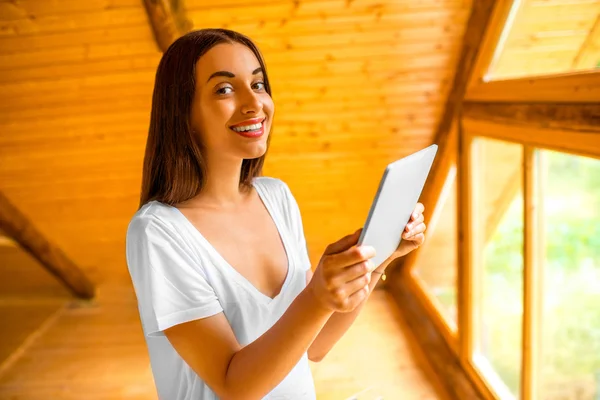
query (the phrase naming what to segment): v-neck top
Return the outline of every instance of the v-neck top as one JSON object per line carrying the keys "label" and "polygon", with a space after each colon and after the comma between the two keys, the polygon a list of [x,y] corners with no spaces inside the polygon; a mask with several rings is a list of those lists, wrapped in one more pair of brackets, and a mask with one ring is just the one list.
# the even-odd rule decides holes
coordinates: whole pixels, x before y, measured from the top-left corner
{"label": "v-neck top", "polygon": [[[310,266],[299,207],[288,186],[278,178],[260,177],[253,179],[253,185],[275,224],[284,246],[288,261],[286,277],[279,293],[272,298],[264,294],[227,262],[202,234],[177,208],[155,201],[148,202],[138,210],[129,223],[126,239],[126,254],[128,267],[137,298],[140,316],[159,398],[167,400],[194,400],[217,399],[216,395],[179,355],[162,332],[175,325],[223,313],[227,319],[240,345],[249,345],[275,324],[306,285],[306,272]],[[285,379],[263,399],[316,399],[313,381],[306,352]]]}

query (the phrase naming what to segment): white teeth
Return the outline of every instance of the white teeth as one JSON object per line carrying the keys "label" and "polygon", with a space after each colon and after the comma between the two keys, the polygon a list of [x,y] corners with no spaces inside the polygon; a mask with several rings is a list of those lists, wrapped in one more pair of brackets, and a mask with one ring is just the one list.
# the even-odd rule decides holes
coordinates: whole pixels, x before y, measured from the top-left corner
{"label": "white teeth", "polygon": [[247,125],[248,126],[234,127],[232,128],[234,131],[239,132],[254,130],[260,129],[262,127],[262,123],[257,123],[259,124]]}

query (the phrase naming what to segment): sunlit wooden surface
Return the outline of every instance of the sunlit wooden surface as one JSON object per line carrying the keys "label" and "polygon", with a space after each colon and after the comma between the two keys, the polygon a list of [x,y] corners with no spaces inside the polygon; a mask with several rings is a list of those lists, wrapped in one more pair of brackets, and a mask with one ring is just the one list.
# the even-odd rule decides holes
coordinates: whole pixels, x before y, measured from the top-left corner
{"label": "sunlit wooden surface", "polygon": [[[93,302],[75,301],[55,286],[50,277],[37,273],[26,265],[25,269],[34,275],[30,282],[37,282],[38,294],[34,294],[32,284],[12,280],[20,275],[13,269],[2,266],[2,275],[12,282],[13,292],[3,287],[3,294],[0,298],[0,320],[4,322],[0,347],[0,399],[23,400],[127,399],[155,400],[156,396],[133,293],[128,285],[106,285],[100,288],[97,300]],[[436,389],[436,380],[431,378],[422,355],[418,353],[404,323],[385,291],[376,291],[356,323],[322,363],[312,365],[319,399],[330,400],[344,399],[369,387],[374,388],[365,399],[375,399],[378,394],[387,399],[442,399]],[[11,259],[20,257],[12,254]]]}
{"label": "sunlit wooden surface", "polygon": [[[226,0],[215,3],[187,0],[186,11],[195,28],[224,27],[239,30],[256,40],[265,55],[277,109],[272,144],[264,173],[284,179],[292,189],[302,209],[311,258],[315,263],[327,245],[362,226],[386,163],[431,144],[451,80],[471,2],[467,0],[384,1],[374,0],[330,0],[270,1],[258,6],[250,0]],[[124,260],[124,240],[127,223],[136,209],[141,179],[141,165],[147,132],[154,75],[160,56],[141,0],[47,1],[26,0],[17,2],[0,1],[0,180],[5,195],[97,283],[128,281]]]}
{"label": "sunlit wooden surface", "polygon": [[596,69],[600,63],[600,0],[543,0],[523,0],[516,3],[520,6],[515,10],[514,19],[509,19],[508,31],[505,41],[501,42],[497,58],[490,69],[490,78],[501,79],[562,73]]}

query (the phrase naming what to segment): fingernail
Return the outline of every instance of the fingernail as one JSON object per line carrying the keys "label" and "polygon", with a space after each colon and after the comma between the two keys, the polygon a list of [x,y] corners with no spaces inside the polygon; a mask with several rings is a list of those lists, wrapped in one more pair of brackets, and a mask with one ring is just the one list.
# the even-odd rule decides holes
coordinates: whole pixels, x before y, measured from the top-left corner
{"label": "fingernail", "polygon": [[361,253],[363,257],[370,257],[374,256],[375,252],[375,249],[371,246],[362,246],[361,249]]}

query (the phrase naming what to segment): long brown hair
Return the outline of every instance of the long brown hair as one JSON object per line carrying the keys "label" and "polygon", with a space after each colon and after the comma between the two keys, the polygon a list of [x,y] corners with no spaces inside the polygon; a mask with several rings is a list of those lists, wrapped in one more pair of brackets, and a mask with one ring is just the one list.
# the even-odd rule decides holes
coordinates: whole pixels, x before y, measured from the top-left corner
{"label": "long brown hair", "polygon": [[[203,29],[190,32],[176,40],[163,55],[157,70],[153,95],[149,130],[143,164],[142,187],[139,208],[150,201],[155,200],[171,205],[185,201],[197,195],[204,187],[206,172],[202,146],[199,138],[194,136],[190,122],[190,115],[195,89],[195,69],[197,60],[204,54],[217,44],[237,42],[249,48],[256,56],[264,73],[264,83],[266,92],[271,96],[271,90],[264,61],[256,45],[245,35],[227,29]],[[241,166],[240,187],[249,189],[253,178],[261,175],[266,153],[257,159],[244,159]],[[266,144],[269,149],[270,134]]]}

